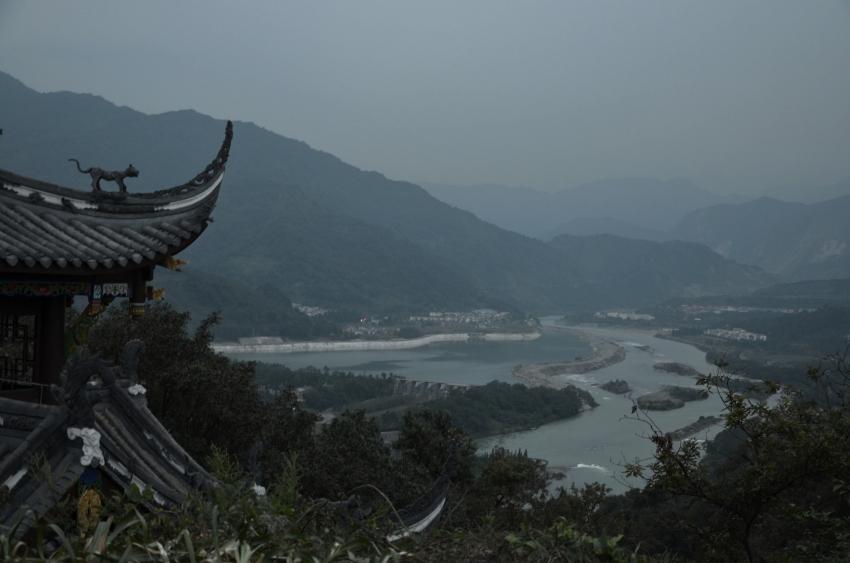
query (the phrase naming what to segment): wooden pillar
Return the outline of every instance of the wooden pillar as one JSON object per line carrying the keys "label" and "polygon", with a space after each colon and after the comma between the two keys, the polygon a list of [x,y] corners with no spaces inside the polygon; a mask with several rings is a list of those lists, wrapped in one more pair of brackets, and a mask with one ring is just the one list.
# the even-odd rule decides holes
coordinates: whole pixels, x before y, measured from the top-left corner
{"label": "wooden pillar", "polygon": [[38,358],[36,366],[35,382],[43,384],[60,384],[59,376],[65,364],[64,327],[65,307],[66,299],[64,295],[57,296],[36,298],[40,301],[39,313],[37,321],[37,342],[36,347]]}
{"label": "wooden pillar", "polygon": [[131,316],[134,321],[140,320],[144,313],[144,306],[147,296],[147,287],[146,282],[152,278],[152,270],[145,269],[141,269],[133,272],[132,289],[129,306]]}

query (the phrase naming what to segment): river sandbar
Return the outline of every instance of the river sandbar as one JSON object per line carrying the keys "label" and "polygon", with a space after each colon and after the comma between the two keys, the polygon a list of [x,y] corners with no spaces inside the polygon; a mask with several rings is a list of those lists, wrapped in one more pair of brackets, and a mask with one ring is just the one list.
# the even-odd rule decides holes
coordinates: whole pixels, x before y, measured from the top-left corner
{"label": "river sandbar", "polygon": [[561,389],[567,386],[567,382],[551,377],[566,374],[582,374],[601,369],[623,361],[627,355],[624,348],[610,341],[595,335],[577,329],[557,327],[556,331],[572,333],[591,345],[594,353],[592,357],[565,361],[515,366],[511,371],[512,376],[530,387],[545,387],[555,389]]}

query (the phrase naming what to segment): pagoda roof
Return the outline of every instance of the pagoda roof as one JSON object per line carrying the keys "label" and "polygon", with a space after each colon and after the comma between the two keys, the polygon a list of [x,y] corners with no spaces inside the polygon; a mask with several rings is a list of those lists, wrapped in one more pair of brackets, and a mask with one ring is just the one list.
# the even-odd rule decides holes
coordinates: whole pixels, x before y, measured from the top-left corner
{"label": "pagoda roof", "polygon": [[217,199],[232,140],[232,123],[228,121],[224,141],[214,160],[199,174],[187,183],[172,188],[146,193],[131,193],[96,190],[86,191],[72,189],[25,177],[0,169],[0,273],[85,275],[124,272],[157,263],[189,246],[206,228]]}
{"label": "pagoda roof", "polygon": [[[38,404],[0,398],[0,482],[9,489],[9,500],[0,510],[0,525],[14,529],[18,539],[70,489],[75,488],[85,472],[95,469],[123,490],[129,491],[133,485],[142,490],[149,486],[153,494],[149,504],[151,508],[167,508],[183,502],[190,491],[203,490],[216,482],[172,437],[147,407],[144,387],[138,384],[135,368],[138,353],[144,350],[144,343],[132,341],[126,345],[123,366],[113,367],[94,356],[78,355],[69,362],[62,386],[51,388],[59,405]],[[42,454],[51,478],[46,480],[32,478],[28,462],[37,452]],[[100,376],[100,381],[89,381],[95,375]]]}

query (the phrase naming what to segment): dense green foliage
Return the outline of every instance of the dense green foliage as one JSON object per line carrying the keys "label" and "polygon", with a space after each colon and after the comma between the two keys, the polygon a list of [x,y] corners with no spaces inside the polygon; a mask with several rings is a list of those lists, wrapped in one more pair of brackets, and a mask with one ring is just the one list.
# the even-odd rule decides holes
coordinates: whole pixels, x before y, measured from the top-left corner
{"label": "dense green foliage", "polygon": [[393,374],[369,375],[356,375],[350,372],[329,371],[326,367],[323,371],[313,367],[292,370],[284,365],[259,363],[255,365],[256,373],[256,381],[263,389],[276,390],[282,387],[305,388],[303,392],[304,406],[310,409],[321,411],[330,408],[339,410],[349,405],[392,394],[395,380],[399,378]]}
{"label": "dense green foliage", "polygon": [[636,399],[636,405],[640,408],[647,411],[660,411],[676,409],[683,407],[685,402],[705,399],[706,395],[703,391],[689,387],[669,386],[664,386],[661,391],[644,395]]}
{"label": "dense green foliage", "polygon": [[[113,305],[99,319],[90,332],[87,344],[107,359],[117,363],[121,361],[124,344],[131,340],[140,339],[145,342],[146,351],[140,355],[139,366],[140,382],[148,389],[146,396],[151,410],[156,413],[178,442],[185,444],[191,455],[202,457],[208,452],[212,442],[225,436],[222,430],[227,429],[227,438],[234,440],[216,444],[239,455],[247,453],[247,449],[239,448],[238,443],[245,441],[257,422],[250,419],[259,406],[253,387],[253,370],[250,364],[232,362],[213,353],[209,347],[211,338],[209,327],[216,322],[214,318],[204,319],[192,338],[185,331],[190,315],[174,311],[164,303],[146,307],[146,313],[139,322],[130,322],[127,306]],[[206,393],[215,398],[227,395],[231,409],[205,399]],[[192,411],[194,418],[192,426],[187,426],[190,419],[183,414]],[[198,388],[206,389],[204,393],[194,392]]]}
{"label": "dense green foliage", "polygon": [[631,392],[632,390],[626,381],[622,380],[610,380],[600,385],[600,388],[606,391],[616,394],[621,395],[626,394]]}
{"label": "dense green foliage", "polygon": [[522,526],[511,532],[486,528],[479,530],[437,530],[427,535],[417,534],[391,542],[387,540],[388,529],[373,519],[362,522],[353,521],[341,511],[325,508],[296,493],[294,488],[281,487],[274,496],[258,497],[244,488],[232,472],[216,474],[223,484],[212,491],[213,500],[194,496],[184,505],[170,511],[148,514],[138,513],[132,500],[116,497],[101,511],[102,520],[86,538],[53,524],[39,528],[45,537],[51,537],[49,543],[40,537],[30,545],[15,542],[8,532],[0,531],[0,556],[3,560],[30,563],[49,561],[60,563],[84,561],[129,561],[136,562],[197,561],[221,563],[245,563],[266,561],[371,563],[401,561],[440,563],[453,560],[504,563],[545,562],[557,561],[591,563],[635,563],[668,560],[642,556],[619,546],[621,537],[593,537],[577,531],[576,527],[563,519],[543,530]]}
{"label": "dense green foliage", "polygon": [[[768,407],[764,402],[747,398],[729,388],[730,377],[723,372],[702,377],[699,383],[720,396],[725,406],[725,431],[710,443],[708,458],[703,460],[697,442],[686,440],[675,445],[648,420],[657,454],[648,464],[627,464],[627,474],[646,476],[645,496],[655,497],[654,525],[679,535],[677,548],[689,556],[711,561],[814,560],[842,561],[850,555],[850,506],[846,492],[846,480],[850,465],[850,450],[846,438],[850,429],[850,405],[846,401],[850,375],[844,356],[838,356],[827,369],[809,369],[805,382],[815,392],[806,394],[800,389],[786,386],[776,407]],[[669,508],[658,510],[657,500],[666,498],[675,501]],[[780,392],[780,386],[773,384],[773,391]]]}
{"label": "dense green foliage", "polygon": [[652,365],[654,370],[672,373],[684,376],[697,376],[698,372],[693,368],[684,364],[676,362],[658,362]]}
{"label": "dense green foliage", "polygon": [[751,320],[744,323],[742,327],[749,331],[769,336],[767,341],[757,343],[760,348],[772,352],[810,355],[816,357],[837,352],[844,348],[850,334],[850,307],[828,306],[812,311],[804,311],[797,313]]}
{"label": "dense green foliage", "polygon": [[464,392],[457,391],[450,393],[448,397],[430,404],[429,408],[449,411],[454,422],[472,436],[480,437],[507,433],[531,428],[578,414],[585,404],[592,406],[597,404],[590,394],[571,385],[557,391],[540,387],[529,388],[521,384],[511,384],[493,381],[483,386],[471,387]]}
{"label": "dense green foliage", "polygon": [[412,339],[421,337],[424,333],[419,329],[415,327],[408,326],[406,327],[402,327],[398,332],[398,337],[406,339]]}
{"label": "dense green foliage", "polygon": [[165,298],[175,309],[189,311],[196,322],[217,311],[221,313],[219,323],[210,328],[217,340],[232,340],[251,335],[276,336],[293,340],[308,340],[320,338],[340,339],[345,335],[336,323],[328,321],[324,316],[310,317],[293,308],[291,300],[276,287],[269,283],[253,289],[234,281],[188,267],[184,267],[181,272],[174,272],[161,268],[157,270],[152,285],[166,289]]}
{"label": "dense green foliage", "polygon": [[[192,338],[187,334],[188,314],[176,312],[165,302],[149,305],[141,321],[133,322],[125,309],[114,308],[97,322],[90,333],[88,345],[109,360],[120,362],[124,343],[137,337],[147,344],[138,366],[140,380],[147,388],[148,407],[194,458],[205,459],[213,447],[225,450],[240,460],[247,460],[249,448],[258,441],[264,445],[260,460],[266,481],[277,480],[288,456],[297,455],[297,470],[304,475],[302,490],[311,497],[339,496],[340,490],[328,473],[330,465],[340,472],[339,485],[347,491],[359,486],[376,485],[398,502],[408,502],[428,487],[428,481],[421,472],[402,470],[391,458],[389,449],[380,438],[377,423],[357,413],[344,413],[315,433],[316,415],[300,408],[294,394],[284,387],[277,388],[272,401],[265,400],[256,381],[253,362],[233,362],[209,349],[210,327],[216,320],[215,315],[202,321]],[[361,492],[365,499],[381,498],[373,489]]]}
{"label": "dense green foliage", "polygon": [[[426,406],[430,409],[445,411],[451,414],[454,423],[472,437],[481,437],[528,429],[578,414],[584,405],[597,406],[590,393],[571,386],[558,391],[545,388],[528,388],[521,384],[509,384],[494,381],[486,385],[470,387],[466,392],[455,391],[445,398],[433,401]],[[403,416],[416,400],[415,396],[392,396],[396,378],[393,374],[368,375],[322,370],[312,367],[293,370],[282,365],[260,363],[255,366],[257,384],[266,392],[283,387],[301,388],[305,407],[319,411],[331,408],[338,412],[346,408],[356,407],[370,412],[389,411],[378,414],[381,430],[396,430],[400,428]]]}
{"label": "dense green foliage", "polygon": [[[845,348],[850,334],[850,306],[823,306],[818,310],[769,314],[759,311],[731,321],[725,315],[711,315],[711,323],[699,326],[689,323],[673,331],[674,338],[697,346],[705,351],[708,362],[725,362],[729,364],[729,370],[756,380],[770,379],[784,383],[793,383],[799,380],[799,374],[805,371],[808,366],[818,363],[822,357],[833,354]],[[729,340],[707,336],[702,333],[708,328],[728,328],[737,327],[768,336],[766,341]]]}
{"label": "dense green foliage", "polygon": [[776,354],[793,354],[816,358],[843,348],[850,333],[850,306],[825,306],[815,310],[787,313],[767,314],[763,312],[751,314],[744,318],[739,318],[731,321],[725,317],[713,318],[711,323],[703,326],[686,325],[674,331],[673,336],[701,336],[707,328],[741,328],[754,333],[767,335],[767,341],[727,341],[728,346],[744,348],[754,350],[758,349]]}

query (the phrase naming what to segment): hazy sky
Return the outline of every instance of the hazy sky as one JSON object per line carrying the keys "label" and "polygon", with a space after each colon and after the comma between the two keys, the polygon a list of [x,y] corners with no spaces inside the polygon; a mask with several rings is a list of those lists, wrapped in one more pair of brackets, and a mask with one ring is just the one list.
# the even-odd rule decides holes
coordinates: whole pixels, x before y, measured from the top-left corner
{"label": "hazy sky", "polygon": [[334,154],[353,165],[398,179],[456,184],[500,183],[555,190],[603,178],[638,176],[662,178],[685,177],[714,192],[750,192],[779,184],[832,184],[850,175],[850,0],[834,1],[527,1],[248,1],[0,1],[0,68],[38,91],[68,90],[95,94],[148,113],[191,108],[214,117],[247,120]]}

